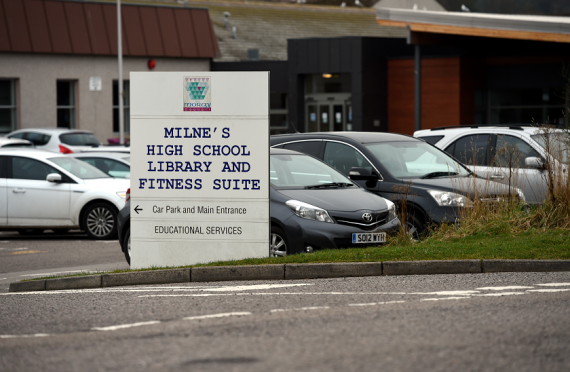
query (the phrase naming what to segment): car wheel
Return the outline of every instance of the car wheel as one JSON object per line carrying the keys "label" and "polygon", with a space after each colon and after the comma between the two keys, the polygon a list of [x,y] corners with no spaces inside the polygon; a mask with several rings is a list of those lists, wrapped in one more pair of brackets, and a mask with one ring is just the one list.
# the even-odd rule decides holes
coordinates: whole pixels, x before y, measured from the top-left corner
{"label": "car wheel", "polygon": [[287,256],[288,239],[284,231],[276,226],[271,226],[271,234],[269,254],[270,257],[282,257]]}
{"label": "car wheel", "polygon": [[21,235],[27,236],[34,235],[42,234],[44,231],[44,229],[20,229],[16,231]]}
{"label": "car wheel", "polygon": [[56,234],[64,234],[68,232],[70,230],[68,229],[52,229],[52,231]]}
{"label": "car wheel", "polygon": [[406,228],[406,233],[410,238],[411,240],[415,241],[419,241],[424,231],[424,227],[420,220],[413,215],[409,215],[406,217],[405,230]]}
{"label": "car wheel", "polygon": [[130,261],[131,254],[131,245],[130,228],[126,230],[125,235],[123,241],[123,251],[127,262],[130,266],[131,260]]}
{"label": "car wheel", "polygon": [[117,213],[111,205],[107,203],[96,203],[88,207],[83,217],[83,226],[89,237],[96,240],[104,240],[113,239],[116,237],[117,233],[116,219]]}

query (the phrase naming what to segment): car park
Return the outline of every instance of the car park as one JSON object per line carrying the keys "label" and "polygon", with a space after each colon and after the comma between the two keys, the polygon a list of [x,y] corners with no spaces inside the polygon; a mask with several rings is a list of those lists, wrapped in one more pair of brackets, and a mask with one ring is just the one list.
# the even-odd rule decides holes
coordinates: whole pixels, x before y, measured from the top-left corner
{"label": "car park", "polygon": [[422,140],[405,135],[377,132],[314,132],[289,134],[271,136],[270,143],[271,147],[300,151],[312,155],[335,168],[365,189],[390,200],[398,200],[399,211],[412,238],[418,239],[430,223],[458,222],[460,218],[460,209],[471,207],[476,197],[486,201],[500,200],[509,194],[524,200],[524,195],[520,190],[508,188],[501,184],[472,177],[472,171],[447,154]]}
{"label": "car park", "polygon": [[91,239],[112,239],[116,237],[117,229],[116,217],[118,210],[124,206],[129,180],[113,178],[87,163],[68,156],[38,149],[9,148],[0,150],[0,229],[17,230],[22,233],[40,232],[46,229],[62,232],[71,229],[83,229]]}
{"label": "car park", "polygon": [[[547,159],[551,158],[544,148],[544,134],[538,127],[510,125],[508,126],[474,126],[442,127],[414,132],[414,137],[420,138],[445,151],[463,163],[479,176],[483,178],[506,184],[511,184],[523,190],[527,204],[537,204],[545,200],[547,196],[547,180],[545,176],[545,166]],[[550,134],[553,138],[553,145],[560,149],[563,163],[568,164],[568,157],[569,137],[563,130],[559,129]]]}
{"label": "car park", "polygon": [[22,139],[12,138],[0,137],[0,148],[21,147],[34,147],[34,145],[32,142]]}
{"label": "car park", "polygon": [[49,151],[68,154],[86,151],[96,151],[101,148],[108,152],[116,152],[114,151],[124,152],[126,148],[122,146],[103,146],[93,133],[94,132],[84,130],[61,128],[27,128],[11,132],[5,137],[16,139],[24,139],[33,143],[37,147]]}
{"label": "car park", "polygon": [[[354,247],[386,243],[387,234],[397,231],[400,226],[394,203],[365,190],[333,168],[313,157],[294,151],[271,149],[270,156],[270,175],[271,231],[269,256],[282,256],[328,248]],[[119,213],[118,219],[119,229],[119,238],[126,258],[130,263],[130,200]]]}
{"label": "car park", "polygon": [[128,154],[117,152],[83,152],[79,153],[70,154],[67,156],[73,157],[86,162],[102,171],[108,175],[115,178],[130,178],[130,154]]}

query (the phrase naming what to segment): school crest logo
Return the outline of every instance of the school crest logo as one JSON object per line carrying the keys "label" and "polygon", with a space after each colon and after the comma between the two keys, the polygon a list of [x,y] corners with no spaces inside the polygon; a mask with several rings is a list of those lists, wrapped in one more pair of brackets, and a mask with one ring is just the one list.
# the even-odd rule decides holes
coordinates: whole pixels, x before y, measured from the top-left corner
{"label": "school crest logo", "polygon": [[183,109],[185,111],[211,111],[211,77],[183,77],[183,98],[184,96]]}

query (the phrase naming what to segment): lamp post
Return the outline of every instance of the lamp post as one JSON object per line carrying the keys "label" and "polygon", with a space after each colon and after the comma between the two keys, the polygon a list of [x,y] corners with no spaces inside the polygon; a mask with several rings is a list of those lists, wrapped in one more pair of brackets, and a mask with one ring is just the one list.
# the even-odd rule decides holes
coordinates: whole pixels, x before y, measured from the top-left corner
{"label": "lamp post", "polygon": [[119,142],[122,146],[125,140],[124,135],[124,96],[123,83],[122,48],[122,39],[121,16],[121,0],[117,0],[117,20],[118,54],[118,89],[119,111]]}

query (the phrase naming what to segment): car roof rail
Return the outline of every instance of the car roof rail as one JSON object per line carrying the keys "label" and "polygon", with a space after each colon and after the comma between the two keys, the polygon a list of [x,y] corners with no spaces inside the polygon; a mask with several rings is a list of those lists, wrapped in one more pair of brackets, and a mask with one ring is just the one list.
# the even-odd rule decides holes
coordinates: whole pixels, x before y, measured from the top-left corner
{"label": "car roof rail", "polygon": [[523,126],[521,125],[505,124],[479,124],[477,125],[466,125],[450,126],[446,126],[438,127],[430,129],[430,131],[436,131],[448,129],[465,128],[478,128],[499,127],[506,127],[510,129],[517,130],[524,130]]}

